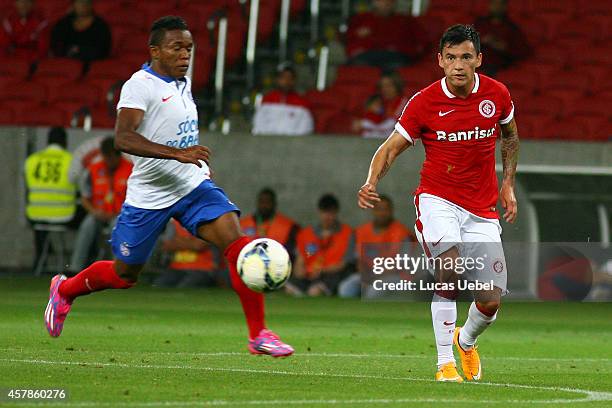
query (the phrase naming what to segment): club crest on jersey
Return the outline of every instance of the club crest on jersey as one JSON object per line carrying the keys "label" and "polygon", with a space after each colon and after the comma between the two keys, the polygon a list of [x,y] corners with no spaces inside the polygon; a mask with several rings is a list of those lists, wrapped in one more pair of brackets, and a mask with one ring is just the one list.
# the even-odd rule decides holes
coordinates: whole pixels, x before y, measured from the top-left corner
{"label": "club crest on jersey", "polygon": [[490,118],[495,114],[496,110],[495,104],[491,101],[486,99],[482,101],[481,101],[479,105],[479,111],[482,116],[486,118]]}

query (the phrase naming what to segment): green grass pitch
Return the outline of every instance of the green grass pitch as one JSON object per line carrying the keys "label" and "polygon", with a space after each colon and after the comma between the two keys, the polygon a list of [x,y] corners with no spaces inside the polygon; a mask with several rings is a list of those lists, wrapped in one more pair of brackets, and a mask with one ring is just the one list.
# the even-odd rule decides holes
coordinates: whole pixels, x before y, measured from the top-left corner
{"label": "green grass pitch", "polygon": [[[612,304],[540,303],[505,303],[495,324],[479,341],[484,377],[482,383],[442,384],[433,382],[435,354],[428,303],[371,303],[331,298],[295,299],[279,294],[268,295],[268,325],[296,348],[296,355],[283,359],[249,355],[246,349],[246,330],[237,297],[232,292],[220,290],[161,290],[142,285],[128,291],[108,291],[77,299],[60,338],[54,340],[47,335],[42,319],[48,296],[48,279],[0,279],[0,388],[66,388],[70,398],[61,406],[110,407],[222,406],[377,407],[525,407],[529,406],[612,407]],[[465,319],[467,304],[459,304],[460,323]],[[27,405],[8,403],[8,407]]]}

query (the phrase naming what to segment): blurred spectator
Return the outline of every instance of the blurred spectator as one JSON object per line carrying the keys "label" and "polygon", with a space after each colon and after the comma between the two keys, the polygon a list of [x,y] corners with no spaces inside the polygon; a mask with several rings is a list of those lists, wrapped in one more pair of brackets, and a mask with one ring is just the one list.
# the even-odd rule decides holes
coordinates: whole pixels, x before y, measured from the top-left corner
{"label": "blurred spectator", "polygon": [[276,82],[278,87],[264,96],[260,105],[256,107],[253,123],[253,134],[300,135],[305,135],[313,132],[314,124],[308,101],[295,91],[296,72],[293,66],[289,64],[281,64],[278,68],[278,72]]}
{"label": "blurred spectator", "polygon": [[[66,150],[67,144],[67,135],[64,129],[60,127],[53,127],[48,134],[48,147],[29,156],[25,163],[25,174],[27,194],[26,217],[33,224],[66,224],[73,218],[76,209],[75,198],[76,186],[69,180],[68,173],[72,159],[71,153]],[[35,230],[35,254],[34,265],[38,264],[47,235],[47,231],[41,231]]]}
{"label": "blurred spectator", "polygon": [[91,138],[79,144],[79,146],[72,152],[73,158],[69,173],[70,180],[78,184],[86,173],[88,166],[94,162],[102,159],[100,148],[102,141],[108,137],[110,137],[101,135],[96,137]]}
{"label": "blurred spectator", "polygon": [[489,75],[494,75],[498,70],[503,69],[527,57],[531,52],[530,47],[524,34],[518,26],[509,17],[507,13],[507,0],[491,0],[489,8],[489,15],[477,18],[474,24],[475,28],[479,31],[481,40],[481,48],[483,55],[483,59],[481,70]]}
{"label": "blurred spectator", "polygon": [[361,287],[361,273],[372,273],[372,265],[374,257],[394,257],[407,248],[403,245],[409,242],[416,243],[416,237],[408,228],[394,218],[394,209],[392,200],[387,196],[381,195],[372,212],[372,221],[362,225],[356,229],[356,255],[358,262],[359,273],[353,274],[341,282],[338,292],[340,297],[359,297]]}
{"label": "blurred spectator", "polygon": [[392,132],[396,122],[408,100],[403,94],[403,84],[401,78],[395,73],[390,73],[382,76],[378,84],[378,94],[367,99],[364,117],[354,123],[354,130],[360,133],[365,137],[374,137],[387,138]]}
{"label": "blurred spectator", "polygon": [[51,36],[51,49],[54,55],[58,57],[67,57],[79,59],[85,62],[101,59],[109,57],[111,49],[111,33],[108,24],[100,17],[95,14],[93,9],[92,0],[73,0],[73,11],[68,14],[58,21],[52,29]]}
{"label": "blurred spectator", "polygon": [[257,198],[256,211],[252,214],[241,218],[240,222],[243,232],[250,237],[267,237],[276,240],[285,246],[291,255],[294,251],[296,235],[300,227],[293,220],[277,211],[277,203],[276,194],[271,188],[264,188],[258,194]]}
{"label": "blurred spectator", "polygon": [[102,160],[90,164],[84,185],[81,189],[81,202],[87,213],[79,228],[70,266],[70,271],[77,272],[83,269],[89,262],[90,254],[103,231],[112,225],[120,211],[126,196],[127,182],[132,170],[133,165],[121,156],[120,152],[114,148],[114,140],[109,137],[102,141],[100,148],[102,156]]}
{"label": "blurred spectator", "polygon": [[377,66],[383,69],[392,69],[409,64],[417,60],[424,52],[429,42],[427,33],[418,20],[410,16],[396,13],[395,8],[395,0],[373,0],[371,11],[353,16],[349,22],[346,40],[347,46],[347,52],[351,63]]}
{"label": "blurred spectator", "polygon": [[292,276],[286,286],[288,293],[298,296],[306,295],[310,296],[331,295],[336,293],[338,285],[344,277],[354,258],[354,238],[352,228],[346,224],[341,223],[338,219],[339,203],[336,197],[330,194],[326,194],[321,197],[318,204],[320,225],[303,228],[298,234],[296,260]]}
{"label": "blurred spectator", "polygon": [[32,63],[46,56],[48,49],[48,43],[47,34],[48,28],[48,21],[38,12],[34,10],[34,0],[15,0],[15,10],[2,20],[2,26],[0,29],[0,55],[4,57],[14,57],[27,59]]}
{"label": "blurred spectator", "polygon": [[[176,287],[180,288],[193,287],[210,287],[218,285],[218,280],[223,281],[222,273],[220,269],[220,257],[217,248],[194,236],[181,226],[179,222],[173,219],[168,224],[162,238],[162,250],[170,255],[171,259],[167,270],[158,275],[153,284],[162,287]],[[228,287],[229,284],[222,284]]]}

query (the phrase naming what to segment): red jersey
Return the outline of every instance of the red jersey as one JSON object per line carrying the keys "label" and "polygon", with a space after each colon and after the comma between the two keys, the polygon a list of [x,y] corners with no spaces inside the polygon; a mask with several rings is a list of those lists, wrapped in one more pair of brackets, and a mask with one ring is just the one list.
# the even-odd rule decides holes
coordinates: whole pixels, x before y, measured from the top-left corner
{"label": "red jersey", "polygon": [[428,193],[447,200],[460,206],[478,216],[489,218],[498,218],[496,207],[498,196],[498,185],[495,170],[495,143],[500,132],[499,124],[508,124],[514,117],[514,107],[508,90],[502,83],[483,75],[476,74],[473,92],[464,100],[452,94],[447,87],[445,78],[416,93],[406,105],[395,127],[398,132],[412,143],[422,138],[426,156],[421,172],[421,180],[415,194]]}
{"label": "red jersey", "polygon": [[48,41],[46,32],[48,27],[48,21],[41,15],[35,12],[31,12],[26,18],[21,18],[18,14],[14,13],[10,15],[2,21],[0,29],[0,55],[13,56],[26,58],[31,61],[45,57],[48,47]]}

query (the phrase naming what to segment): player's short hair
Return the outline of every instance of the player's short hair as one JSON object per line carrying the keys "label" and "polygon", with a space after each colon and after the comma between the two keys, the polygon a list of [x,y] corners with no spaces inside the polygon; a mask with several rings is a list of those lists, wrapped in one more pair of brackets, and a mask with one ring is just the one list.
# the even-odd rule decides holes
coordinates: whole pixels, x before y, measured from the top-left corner
{"label": "player's short hair", "polygon": [[107,157],[110,156],[116,156],[120,155],[120,151],[116,149],[114,145],[114,138],[109,136],[102,140],[100,146],[100,151],[102,155]]}
{"label": "player's short hair", "polygon": [[63,147],[67,147],[67,133],[63,127],[52,127],[48,133],[48,137],[47,142],[50,146],[50,144],[55,144],[59,145]]}
{"label": "player's short hair", "polygon": [[150,30],[149,43],[150,46],[159,46],[163,40],[166,31],[177,30],[189,30],[188,26],[184,19],[178,16],[168,15],[170,16],[165,16],[158,19],[154,22]]}
{"label": "player's short hair", "polygon": [[258,194],[258,197],[261,197],[263,195],[268,195],[271,199],[274,204],[276,204],[276,194],[274,190],[268,187],[264,187],[266,188],[261,189]]}
{"label": "player's short hair", "polygon": [[456,24],[447,29],[443,34],[440,40],[439,49],[440,53],[442,53],[445,46],[450,45],[457,45],[462,43],[465,41],[471,41],[473,44],[477,54],[481,53],[480,38],[479,34],[472,25]]}
{"label": "player's short hair", "polygon": [[332,194],[328,193],[329,194],[324,194],[319,200],[318,205],[318,209],[322,211],[338,211],[340,207],[338,199]]}

